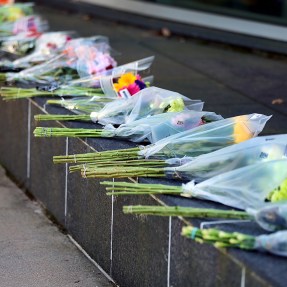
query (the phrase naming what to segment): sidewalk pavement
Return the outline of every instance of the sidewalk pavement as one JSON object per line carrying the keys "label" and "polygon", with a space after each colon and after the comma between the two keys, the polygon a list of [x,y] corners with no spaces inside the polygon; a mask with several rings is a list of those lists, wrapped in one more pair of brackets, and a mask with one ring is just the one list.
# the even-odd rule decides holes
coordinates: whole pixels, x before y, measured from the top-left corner
{"label": "sidewalk pavement", "polygon": [[76,286],[87,287],[107,287],[114,286],[103,275],[97,267],[84,256],[68,238],[51,222],[47,218],[40,206],[28,198],[5,174],[4,170],[0,166],[0,286],[11,287],[54,287]]}

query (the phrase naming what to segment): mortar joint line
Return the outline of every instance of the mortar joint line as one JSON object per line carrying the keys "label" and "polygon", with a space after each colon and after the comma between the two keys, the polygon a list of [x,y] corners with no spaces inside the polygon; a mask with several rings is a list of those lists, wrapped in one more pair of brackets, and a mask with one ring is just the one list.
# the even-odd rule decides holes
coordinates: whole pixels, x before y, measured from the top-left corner
{"label": "mortar joint line", "polygon": [[[68,197],[68,163],[65,163],[65,208],[64,212],[65,220],[66,223],[67,212],[67,208],[68,202],[67,203]],[[66,157],[69,153],[69,139],[70,138],[66,137]]]}
{"label": "mortar joint line", "polygon": [[241,278],[241,282],[240,287],[245,287],[245,283],[246,273],[246,269],[244,268],[242,268]]}
{"label": "mortar joint line", "polygon": [[[114,195],[112,195],[111,198],[111,218],[110,237],[110,276],[112,276],[113,259],[113,233],[114,217]],[[114,177],[112,180],[114,184],[115,180]],[[113,190],[112,192],[114,192]]]}
{"label": "mortar joint line", "polygon": [[171,254],[171,239],[172,233],[171,235],[172,222],[172,218],[173,217],[169,216],[169,228],[168,245],[168,256],[167,261],[168,259],[167,270],[167,287],[170,287],[170,270]]}
{"label": "mortar joint line", "polygon": [[30,179],[30,175],[31,159],[31,102],[32,101],[28,100],[28,110],[27,127],[27,167],[27,171],[26,175],[27,179]]}

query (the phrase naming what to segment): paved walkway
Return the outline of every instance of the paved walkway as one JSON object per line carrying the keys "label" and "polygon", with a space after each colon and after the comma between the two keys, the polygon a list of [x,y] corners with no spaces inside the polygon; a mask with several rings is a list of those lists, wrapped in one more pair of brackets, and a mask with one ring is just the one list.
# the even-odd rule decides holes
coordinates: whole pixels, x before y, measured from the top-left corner
{"label": "paved walkway", "polygon": [[11,287],[55,287],[76,286],[87,287],[91,286],[96,287],[104,287],[113,286],[100,272],[95,265],[90,262],[63,233],[47,219],[39,205],[32,201],[5,175],[4,171],[0,166],[0,286]]}

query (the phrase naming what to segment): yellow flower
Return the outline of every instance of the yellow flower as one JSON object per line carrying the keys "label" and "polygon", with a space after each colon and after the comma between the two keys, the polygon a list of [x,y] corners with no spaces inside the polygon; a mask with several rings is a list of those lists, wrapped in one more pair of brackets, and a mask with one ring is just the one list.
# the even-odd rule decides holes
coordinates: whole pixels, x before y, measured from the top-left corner
{"label": "yellow flower", "polygon": [[8,8],[7,15],[7,20],[10,21],[17,21],[15,20],[19,19],[24,16],[24,15],[20,8],[13,6],[12,6]]}
{"label": "yellow flower", "polygon": [[135,82],[137,78],[134,74],[130,73],[125,73],[127,74],[123,74],[119,79],[117,84],[116,82],[114,85],[114,87],[117,92],[122,89],[122,88],[127,87]]}
{"label": "yellow flower", "polygon": [[248,119],[244,114],[243,116],[239,116],[235,118],[234,129],[234,141],[235,143],[239,143],[247,140],[253,137],[253,134],[248,127],[246,122]]}
{"label": "yellow flower", "polygon": [[287,179],[285,179],[280,186],[272,191],[269,195],[267,199],[268,199],[272,202],[276,202],[280,201],[285,200],[287,199]]}
{"label": "yellow flower", "polygon": [[181,98],[177,98],[179,99],[176,99],[170,102],[170,106],[168,110],[166,111],[169,112],[179,112],[183,111],[185,106],[184,103],[183,99]]}

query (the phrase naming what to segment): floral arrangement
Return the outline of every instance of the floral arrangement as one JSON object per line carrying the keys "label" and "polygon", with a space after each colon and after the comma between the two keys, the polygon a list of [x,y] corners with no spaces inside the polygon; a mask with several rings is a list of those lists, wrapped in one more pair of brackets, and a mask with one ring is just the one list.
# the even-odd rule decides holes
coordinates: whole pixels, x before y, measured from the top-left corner
{"label": "floral arrangement", "polygon": [[20,18],[14,22],[3,22],[0,26],[0,39],[4,40],[6,37],[21,34],[26,37],[34,37],[39,35],[46,30],[47,30],[47,22],[41,19],[39,16],[31,15],[32,16],[28,16]]}
{"label": "floral arrangement", "polygon": [[[52,137],[118,137],[136,142],[140,142],[148,140],[149,142],[154,143],[165,137],[165,136],[175,134],[198,126],[204,124],[204,119],[209,117],[214,120],[219,120],[223,118],[213,113],[192,111],[186,110],[177,112],[165,113],[154,115],[125,124],[123,124],[116,128],[111,125],[106,126],[104,129],[85,129],[51,128],[42,128],[40,127],[35,129],[34,134],[37,137],[47,136]],[[181,119],[180,122],[174,120],[176,119]],[[35,120],[39,119],[36,115]]]}
{"label": "floral arrangement", "polygon": [[[89,53],[91,49],[99,51],[93,55],[96,57],[93,60],[99,68],[98,72],[100,73],[111,68],[111,64],[109,61],[108,66],[102,66],[100,60],[105,52],[106,57],[111,58],[108,54],[106,50],[109,46],[105,42],[105,40],[97,38],[96,39],[92,38],[82,38],[69,41],[65,46],[62,52],[46,62],[24,70],[18,73],[13,73],[1,74],[3,79],[9,82],[27,82],[31,81],[34,83],[42,84],[49,83],[56,81],[62,83],[79,78],[79,74],[86,69],[86,66],[89,65],[89,61],[85,61],[84,55],[85,55],[84,51]],[[19,94],[19,90],[15,93],[15,89],[11,88],[6,89],[10,97],[14,98],[15,95]]]}
{"label": "floral arrangement", "polygon": [[9,5],[14,3],[14,0],[1,0],[0,3],[0,5],[8,5],[9,3]]}
{"label": "floral arrangement", "polygon": [[[19,89],[15,87],[5,87],[1,89],[1,95],[4,100],[12,100],[22,98],[29,98],[37,96],[59,96],[62,98],[59,102],[52,100],[53,104],[57,104],[67,108],[78,113],[78,110],[70,109],[71,105],[67,104],[63,104],[63,97],[71,96],[78,97],[86,97],[87,105],[91,104],[90,110],[93,111],[98,111],[98,102],[107,102],[116,99],[119,95],[114,91],[113,81],[118,78],[127,71],[143,71],[149,68],[153,61],[154,57],[149,57],[140,60],[106,70],[98,75],[85,76],[87,71],[85,68],[90,67],[90,61],[84,62],[88,65],[83,65],[83,61],[79,61],[81,65],[76,63],[78,74],[83,76],[83,78],[73,80],[66,84],[49,85],[42,86],[38,88]],[[73,49],[69,48],[66,52],[72,60],[76,56]],[[148,87],[150,78],[150,77],[142,79]],[[96,110],[92,110],[92,107],[95,103],[97,108]],[[53,120],[54,115],[50,115],[50,119]],[[91,97],[93,97],[93,104],[91,102]],[[61,120],[65,120],[64,114]],[[72,40],[72,43],[79,40]],[[97,37],[98,41],[102,38]],[[4,77],[6,79],[5,74]]]}
{"label": "floral arrangement", "polygon": [[132,73],[126,73],[119,77],[117,80],[114,84],[114,88],[115,90],[121,98],[127,98],[132,96],[137,93],[141,90],[147,87],[145,83],[139,74],[135,75]]}
{"label": "floral arrangement", "polygon": [[[5,61],[3,64],[12,68],[24,69],[36,64],[42,63],[51,59],[56,55],[60,53],[63,48],[72,38],[73,33],[61,32],[52,32],[48,33],[44,33],[33,39],[35,43],[32,45],[35,47],[33,52],[28,55],[9,62]],[[7,49],[11,51],[10,46],[13,46],[13,50],[15,48],[14,43],[15,45],[15,40],[7,41],[7,40],[1,45]],[[28,44],[29,46],[29,42],[23,42],[24,46]],[[23,49],[21,44],[18,49]],[[20,39],[28,39],[24,37]]]}
{"label": "floral arrangement", "polygon": [[[176,206],[157,206],[159,205],[151,206],[134,205],[128,206],[124,206],[122,211],[126,214],[144,215],[163,216],[179,216],[191,218],[204,219],[208,218],[219,219],[229,219],[248,220],[256,222],[259,226],[265,230],[270,231],[285,230],[287,227],[287,200],[283,200],[278,203],[264,203],[264,205],[256,208],[249,208],[245,211],[229,210],[214,209],[206,208],[200,208]],[[286,182],[287,180],[283,181]]]}
{"label": "floral arrangement", "polygon": [[19,19],[33,14],[33,4],[29,3],[21,3],[13,4],[14,0],[1,0],[0,5],[4,5],[0,7],[0,23],[7,22],[14,22]]}
{"label": "floral arrangement", "polygon": [[246,139],[257,136],[262,130],[270,117],[258,114],[250,114],[221,120],[202,125],[190,130],[175,134],[165,138],[156,143],[144,147],[142,146],[130,149],[126,149],[94,153],[63,156],[58,156],[54,157],[54,162],[95,163],[99,162],[101,163],[114,161],[116,166],[118,161],[149,158],[164,159],[179,157],[189,156],[193,157],[220,149]]}
{"label": "floral arrangement", "polygon": [[271,194],[280,186],[283,189],[279,200],[287,200],[286,193],[286,189],[281,186],[285,186],[287,177],[287,159],[281,159],[257,164],[233,170],[216,176],[197,184],[193,180],[180,186],[171,186],[148,184],[139,184],[116,182],[104,182],[102,183],[109,186],[108,191],[112,190],[114,195],[133,194],[171,194],[180,195],[186,197],[193,197],[201,199],[209,200],[240,209],[257,208],[263,205]]}
{"label": "floral arrangement", "polygon": [[[138,166],[138,160],[134,163],[130,159],[128,164],[124,163],[117,163],[114,167],[110,166],[103,169],[96,164],[85,164],[86,170],[94,169],[93,177],[101,177],[104,173],[106,178],[110,176],[117,177],[137,176],[142,174],[146,177],[164,177],[173,179],[192,180],[199,182],[228,171],[262,162],[286,158],[285,154],[287,139],[287,135],[277,135],[271,136],[256,137],[238,144],[232,145],[213,152],[193,157],[174,158],[158,161],[156,167],[153,160],[144,160],[144,166]],[[83,169],[84,166],[80,165],[75,167],[71,167],[71,169]],[[271,198],[276,198],[278,195],[275,191]]]}
{"label": "floral arrangement", "polygon": [[227,232],[216,229],[201,229],[191,226],[187,226],[182,229],[182,236],[192,239],[201,244],[204,243],[211,244],[218,248],[237,248],[247,250],[256,250],[262,252],[269,252],[269,253],[281,256],[287,256],[287,231],[280,231],[272,234],[255,236],[248,235],[236,232]]}
{"label": "floral arrangement", "polygon": [[[130,123],[145,117],[173,111],[181,111],[185,108],[186,104],[190,109],[201,110],[203,105],[202,102],[195,100],[191,100],[177,93],[170,91],[154,87],[150,87],[142,90],[132,97],[125,99],[119,98],[104,105],[103,108],[98,111],[91,112],[89,116],[91,121],[96,123],[97,122],[104,125],[109,125],[111,124],[118,125],[126,123]],[[56,115],[37,115],[37,120],[55,120]],[[98,136],[99,132],[92,130],[86,130],[87,134]],[[99,97],[93,97],[92,102],[99,100]],[[77,133],[77,129],[69,131],[72,133]],[[63,120],[69,118],[67,117],[60,115]],[[64,134],[68,133],[63,129]],[[58,129],[57,133],[61,131]]]}

